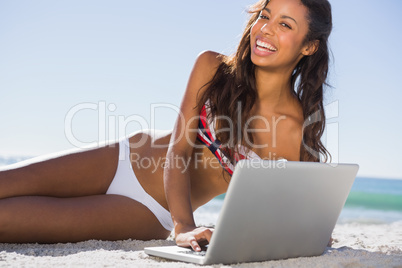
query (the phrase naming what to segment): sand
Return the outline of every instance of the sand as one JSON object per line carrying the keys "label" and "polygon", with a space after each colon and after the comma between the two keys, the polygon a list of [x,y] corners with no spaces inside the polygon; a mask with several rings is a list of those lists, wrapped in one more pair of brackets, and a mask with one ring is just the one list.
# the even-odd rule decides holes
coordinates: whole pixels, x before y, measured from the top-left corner
{"label": "sand", "polygon": [[[49,245],[37,244],[0,244],[0,267],[161,267],[197,267],[198,265],[174,262],[159,258],[151,257],[144,253],[143,248],[150,246],[175,245],[173,240],[164,240],[143,241],[131,240],[113,242],[92,240],[78,243],[56,244]],[[306,258],[299,258],[275,261],[242,264],[205,266],[206,267],[334,267],[402,267],[402,221],[389,224],[338,224],[333,233],[334,243],[332,247],[328,247],[322,256]]]}

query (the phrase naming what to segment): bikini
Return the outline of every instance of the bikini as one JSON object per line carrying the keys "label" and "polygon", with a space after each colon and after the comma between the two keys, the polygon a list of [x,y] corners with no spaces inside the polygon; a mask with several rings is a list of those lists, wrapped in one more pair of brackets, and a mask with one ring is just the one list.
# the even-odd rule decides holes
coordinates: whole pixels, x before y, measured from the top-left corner
{"label": "bikini", "polygon": [[[206,146],[213,153],[220,163],[223,168],[232,176],[234,169],[234,164],[230,162],[224,150],[223,150],[221,142],[216,138],[215,129],[216,120],[210,120],[212,119],[207,117],[210,113],[210,103],[208,99],[207,102],[203,105],[201,109],[197,135],[197,139]],[[261,159],[255,152],[246,148],[246,147],[239,144],[238,147],[238,152],[235,156],[235,161],[237,162],[242,159]]]}
{"label": "bikini", "polygon": [[124,138],[119,141],[119,159],[116,172],[111,184],[105,194],[114,194],[128,197],[146,206],[155,216],[164,228],[169,231],[173,230],[174,227],[170,212],[162,206],[151,196],[145,191],[139,182],[133,170],[130,157],[130,147],[128,138]]}
{"label": "bikini", "polygon": [[[155,216],[164,228],[169,231],[173,230],[174,226],[170,212],[162,206],[151,196],[145,191],[139,182],[134,173],[130,159],[130,147],[128,138],[124,138],[119,141],[119,158],[117,170],[111,184],[105,194],[114,194],[128,197],[146,206]],[[215,120],[209,120],[208,117],[210,106],[208,100],[203,106],[201,110],[198,130],[197,135],[197,139],[206,146],[217,158],[225,170],[231,175],[233,174],[235,164],[231,163],[226,156],[221,146],[221,142],[216,138],[215,131]],[[248,150],[247,152],[246,148],[240,145],[238,149],[239,153],[235,158],[236,162],[241,159],[247,158],[256,159],[261,159],[255,152]]]}

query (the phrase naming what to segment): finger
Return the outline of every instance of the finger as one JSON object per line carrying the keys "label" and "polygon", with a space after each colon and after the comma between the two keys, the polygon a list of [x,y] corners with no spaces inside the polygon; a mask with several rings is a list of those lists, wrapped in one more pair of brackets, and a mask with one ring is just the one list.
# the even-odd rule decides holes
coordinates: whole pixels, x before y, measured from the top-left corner
{"label": "finger", "polygon": [[212,235],[212,231],[210,229],[206,229],[204,233],[204,237],[208,242],[209,243],[211,239]]}
{"label": "finger", "polygon": [[204,229],[195,236],[195,238],[198,240],[196,241],[205,240],[209,243],[212,235],[212,231],[210,229],[206,228]]}
{"label": "finger", "polygon": [[175,238],[177,246],[184,247],[192,247],[192,241],[196,241],[196,239],[193,235],[185,234],[180,234]]}
{"label": "finger", "polygon": [[201,249],[196,239],[195,238],[191,240],[190,239],[190,244],[191,248],[195,251],[201,251]]}

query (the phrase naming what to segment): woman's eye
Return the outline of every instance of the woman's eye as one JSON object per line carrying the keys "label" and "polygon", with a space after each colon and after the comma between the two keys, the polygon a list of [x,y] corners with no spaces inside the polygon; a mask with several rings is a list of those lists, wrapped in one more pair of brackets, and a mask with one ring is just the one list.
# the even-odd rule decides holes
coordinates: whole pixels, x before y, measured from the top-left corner
{"label": "woman's eye", "polygon": [[287,28],[292,29],[289,25],[285,23],[281,23],[282,26]]}
{"label": "woman's eye", "polygon": [[259,18],[262,19],[270,19],[268,17],[262,14],[260,14]]}

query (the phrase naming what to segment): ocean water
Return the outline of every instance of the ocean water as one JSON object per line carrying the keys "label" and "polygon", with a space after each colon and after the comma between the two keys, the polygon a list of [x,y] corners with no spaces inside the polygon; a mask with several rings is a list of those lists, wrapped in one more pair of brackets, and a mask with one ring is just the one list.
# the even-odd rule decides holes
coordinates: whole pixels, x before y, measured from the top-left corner
{"label": "ocean water", "polygon": [[398,221],[402,221],[402,180],[368,178],[356,178],[338,222],[343,223],[351,222],[370,223],[389,223]]}
{"label": "ocean water", "polygon": [[[338,219],[338,223],[384,224],[385,223],[402,222],[402,180],[385,179],[375,178],[365,178],[359,177],[356,178],[344,207]],[[224,199],[224,194],[215,198],[205,205],[198,209],[195,213],[195,219],[197,224],[208,225],[214,225],[217,221]],[[29,158],[26,156],[0,156],[0,166],[8,165]]]}
{"label": "ocean water", "polygon": [[[402,180],[367,178],[356,178],[344,207],[340,215],[337,224],[355,223],[362,224],[387,224],[395,222],[402,222]],[[212,225],[216,224],[224,198],[223,194],[197,210],[195,214],[195,219],[197,224],[208,225]]]}
{"label": "ocean water", "polygon": [[0,154],[0,167],[16,163],[27,159],[31,158],[31,156],[27,156],[9,155],[5,155],[1,156]]}

